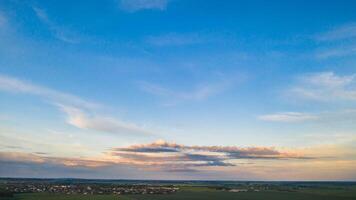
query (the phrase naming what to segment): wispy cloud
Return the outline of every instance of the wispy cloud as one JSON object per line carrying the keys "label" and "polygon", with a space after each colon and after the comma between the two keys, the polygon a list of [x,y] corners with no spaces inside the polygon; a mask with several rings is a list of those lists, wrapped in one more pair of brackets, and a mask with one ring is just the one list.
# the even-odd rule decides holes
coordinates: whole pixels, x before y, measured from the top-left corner
{"label": "wispy cloud", "polygon": [[45,11],[46,10],[41,9],[37,7],[32,7],[33,10],[40,21],[47,25],[49,29],[53,34],[55,38],[64,42],[73,44],[75,43],[79,43],[80,41],[79,37],[72,31],[71,31],[68,29],[57,24],[50,19]]}
{"label": "wispy cloud", "polygon": [[282,113],[278,113],[265,115],[258,116],[258,119],[265,121],[278,122],[301,122],[315,120],[319,118],[315,115],[306,113],[292,112],[280,112]]}
{"label": "wispy cloud", "polygon": [[34,95],[38,96],[48,101],[52,104],[57,107],[68,116],[68,123],[76,127],[83,129],[87,129],[102,132],[116,133],[137,134],[146,134],[149,132],[142,128],[141,128],[133,123],[127,122],[122,121],[111,117],[101,116],[94,114],[87,114],[103,106],[102,105],[89,101],[83,99],[77,96],[34,84],[11,77],[0,74],[0,90],[14,93],[18,93]]}
{"label": "wispy cloud", "polygon": [[120,0],[120,4],[121,8],[129,12],[134,12],[142,10],[164,10],[167,8],[169,0]]}
{"label": "wispy cloud", "polygon": [[128,122],[124,122],[114,118],[102,116],[90,116],[82,110],[77,108],[63,105],[59,105],[62,111],[66,113],[68,116],[67,122],[72,125],[79,128],[84,129],[93,130],[101,132],[117,133],[126,134],[138,134],[136,135],[145,134],[149,134],[149,131],[142,128],[133,123]]}
{"label": "wispy cloud", "polygon": [[193,90],[188,92],[184,92],[176,91],[154,84],[145,82],[141,82],[141,88],[145,91],[152,94],[165,97],[171,97],[175,99],[188,100],[200,100],[205,99],[215,94],[222,92],[225,88],[225,84],[219,84],[213,85],[215,84],[208,85],[210,84],[199,86],[198,86]]}
{"label": "wispy cloud", "polygon": [[334,47],[329,47],[317,50],[315,53],[316,58],[319,59],[323,59],[336,58],[348,56],[356,55],[356,44],[349,44],[347,45],[341,45]]}
{"label": "wispy cloud", "polygon": [[12,77],[0,74],[0,90],[6,91],[14,93],[18,93],[29,94],[39,96],[48,100],[55,103],[60,103],[74,106],[79,107],[83,107],[89,109],[97,108],[101,106],[96,103],[85,100],[77,96],[63,92],[55,90],[45,87],[38,85]]}
{"label": "wispy cloud", "polygon": [[319,41],[330,41],[341,40],[345,39],[356,38],[356,23],[350,23],[342,26],[336,27],[326,32],[318,34],[315,38]]}
{"label": "wispy cloud", "polygon": [[169,33],[167,34],[155,36],[149,36],[146,38],[146,42],[151,45],[158,46],[181,46],[199,44],[203,43],[207,41],[208,40],[201,35],[202,34],[196,33],[181,34],[177,33]]}
{"label": "wispy cloud", "polygon": [[325,123],[329,124],[342,122],[343,123],[356,121],[356,110],[354,109],[343,109],[345,110],[331,111],[320,112],[312,113],[288,112],[273,113],[271,114],[261,115],[257,117],[260,120],[274,122],[292,123],[303,122],[312,122]]}
{"label": "wispy cloud", "polygon": [[41,152],[40,154],[36,153],[11,152],[0,152],[0,161],[5,162],[24,162],[37,163],[56,164],[65,166],[76,167],[89,167],[89,168],[93,167],[97,167],[106,166],[113,163],[104,161],[81,158],[73,158],[57,157],[53,157],[47,156]]}
{"label": "wispy cloud", "polygon": [[343,100],[347,100],[352,101],[356,100],[356,74],[340,76],[332,72],[322,72],[318,73],[309,74],[299,77],[297,84],[289,90],[288,94],[295,96],[306,99],[321,101]]}
{"label": "wispy cloud", "polygon": [[241,76],[236,76],[232,78],[223,76],[221,80],[201,83],[195,85],[192,89],[184,91],[180,90],[171,89],[167,87],[157,84],[147,82],[143,81],[139,82],[139,85],[142,90],[148,93],[162,98],[165,103],[163,104],[168,106],[175,105],[180,102],[189,101],[200,101],[221,93],[225,91],[231,87],[235,84],[243,79]]}
{"label": "wispy cloud", "polygon": [[356,23],[350,23],[342,26],[338,26],[328,31],[320,33],[313,37],[318,44],[322,48],[318,48],[315,53],[315,57],[318,59],[327,59],[344,57],[348,56],[352,56],[356,54]]}
{"label": "wispy cloud", "polygon": [[7,24],[7,19],[2,11],[0,9],[0,27],[1,29],[4,25],[5,27],[6,22]]}

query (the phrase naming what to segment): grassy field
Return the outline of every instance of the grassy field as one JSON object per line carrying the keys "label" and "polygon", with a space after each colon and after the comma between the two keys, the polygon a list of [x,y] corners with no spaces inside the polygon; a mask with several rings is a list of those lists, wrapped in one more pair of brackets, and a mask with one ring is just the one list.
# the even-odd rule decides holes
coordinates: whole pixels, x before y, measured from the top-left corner
{"label": "grassy field", "polygon": [[265,199],[278,200],[329,200],[356,200],[356,187],[344,188],[332,188],[306,189],[295,192],[275,191],[251,192],[241,192],[237,193],[224,191],[219,191],[203,187],[182,187],[180,191],[174,194],[162,195],[127,195],[123,196],[113,195],[74,195],[52,194],[41,193],[27,194],[18,194],[11,198],[0,198],[0,200],[85,200],[125,200],[197,200],[230,199],[253,200]]}

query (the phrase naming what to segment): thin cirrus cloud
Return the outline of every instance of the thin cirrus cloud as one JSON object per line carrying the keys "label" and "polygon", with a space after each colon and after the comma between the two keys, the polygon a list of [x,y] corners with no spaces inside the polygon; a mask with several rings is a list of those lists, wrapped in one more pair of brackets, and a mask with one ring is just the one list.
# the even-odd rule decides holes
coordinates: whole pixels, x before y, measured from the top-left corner
{"label": "thin cirrus cloud", "polygon": [[102,116],[91,116],[83,111],[77,108],[63,105],[58,105],[64,113],[66,113],[68,117],[67,120],[68,123],[76,127],[83,129],[92,130],[102,132],[112,133],[131,134],[129,135],[136,134],[138,135],[143,134],[150,134],[150,132],[140,127],[133,123],[120,121],[114,118]]}
{"label": "thin cirrus cloud", "polygon": [[7,22],[7,20],[5,16],[1,10],[0,11],[0,28],[2,28]]}
{"label": "thin cirrus cloud", "polygon": [[30,83],[13,77],[2,75],[0,73],[0,91],[4,91],[13,93],[17,93],[33,95],[37,96],[49,102],[53,105],[57,107],[61,111],[67,115],[67,121],[69,124],[81,129],[90,130],[101,132],[125,134],[147,134],[150,132],[146,130],[133,123],[127,122],[110,117],[103,116],[99,116],[94,114],[89,114],[93,111],[104,106],[100,105],[100,104],[85,100],[77,96]]}
{"label": "thin cirrus cloud", "polygon": [[157,84],[147,82],[143,81],[139,82],[139,86],[141,90],[152,95],[159,97],[164,101],[164,105],[170,106],[175,105],[182,102],[189,101],[199,101],[204,100],[224,92],[238,82],[243,81],[244,77],[240,76],[236,76],[232,78],[230,77],[223,77],[223,80],[212,82],[203,83],[197,84],[189,90],[179,90],[173,89]]}
{"label": "thin cirrus cloud", "polygon": [[27,94],[39,96],[53,102],[58,103],[66,104],[78,107],[82,107],[88,109],[92,109],[100,107],[101,105],[96,103],[85,100],[77,96],[52,89],[38,85],[9,76],[3,75],[0,74],[0,90],[7,91],[7,92]]}
{"label": "thin cirrus cloud", "polygon": [[355,121],[356,111],[355,109],[343,109],[345,110],[333,111],[324,112],[312,113],[288,112],[282,112],[263,115],[261,115],[257,117],[259,120],[273,122],[298,123],[296,122],[319,122],[331,124],[332,123],[337,123],[342,122],[344,123],[350,121],[352,122]]}
{"label": "thin cirrus cloud", "polygon": [[[320,72],[318,73],[314,73],[306,74],[299,76],[295,85],[287,90],[287,95],[304,100],[322,102],[329,102],[356,101],[356,74],[346,75],[339,75],[332,72]],[[308,113],[294,112],[284,112],[262,115],[258,116],[257,118],[262,121],[279,122],[285,122],[290,123],[312,121],[318,120],[319,121],[330,121],[331,118],[333,122],[337,121],[333,115],[341,117],[344,119],[348,119],[353,112],[349,111],[344,111],[340,112],[323,112],[315,114]]]}
{"label": "thin cirrus cloud", "polygon": [[38,19],[47,26],[54,36],[57,39],[63,42],[75,44],[75,43],[79,43],[80,41],[79,37],[72,31],[57,24],[50,19],[47,14],[43,9],[36,7],[33,6],[32,8]]}
{"label": "thin cirrus cloud", "polygon": [[[355,55],[356,53],[356,23],[350,23],[342,26],[336,27],[328,31],[315,35],[313,39],[319,43],[317,44],[322,46],[315,52],[315,57],[318,59],[326,59],[337,58]],[[347,41],[347,43],[344,42]]]}
{"label": "thin cirrus cloud", "polygon": [[169,33],[167,34],[154,36],[150,36],[146,37],[145,42],[151,45],[160,47],[171,46],[182,46],[199,44],[204,43],[208,41],[208,39],[198,33],[188,33],[184,34],[174,33]]}
{"label": "thin cirrus cloud", "polygon": [[299,122],[312,121],[318,119],[318,116],[312,114],[295,112],[280,112],[282,113],[277,113],[265,115],[258,116],[258,119],[263,121],[278,122]]}
{"label": "thin cirrus cloud", "polygon": [[351,39],[356,38],[356,23],[348,23],[350,24],[345,24],[345,25],[334,28],[333,29],[323,33],[318,34],[315,38],[318,41],[333,41],[347,39]]}
{"label": "thin cirrus cloud", "polygon": [[142,10],[164,10],[167,8],[169,1],[170,0],[120,0],[120,7],[124,10],[130,12],[136,12]]}
{"label": "thin cirrus cloud", "polygon": [[299,77],[297,82],[295,86],[289,89],[288,94],[297,97],[308,100],[321,101],[356,101],[356,74],[346,75],[338,75],[333,72],[321,72],[317,73],[307,74]]}
{"label": "thin cirrus cloud", "polygon": [[220,92],[224,89],[224,84],[220,85],[221,84],[215,85],[205,85],[197,87],[193,90],[188,92],[184,91],[176,91],[163,87],[159,85],[145,82],[141,82],[141,88],[145,91],[152,94],[164,97],[171,97],[176,99],[187,100],[201,100],[209,97]]}
{"label": "thin cirrus cloud", "polygon": [[356,53],[356,44],[351,44],[347,45],[344,45],[331,48],[330,47],[325,49],[318,50],[315,55],[317,59],[322,59],[337,58],[342,57],[355,55]]}

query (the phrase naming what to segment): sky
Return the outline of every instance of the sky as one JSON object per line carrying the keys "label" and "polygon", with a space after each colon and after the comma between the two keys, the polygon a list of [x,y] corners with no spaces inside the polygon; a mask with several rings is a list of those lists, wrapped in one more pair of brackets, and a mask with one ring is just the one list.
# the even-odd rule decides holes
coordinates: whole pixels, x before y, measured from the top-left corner
{"label": "sky", "polygon": [[76,178],[132,179],[239,180],[323,180],[356,181],[356,1],[259,1],[167,0],[39,1],[0,0],[0,177]]}

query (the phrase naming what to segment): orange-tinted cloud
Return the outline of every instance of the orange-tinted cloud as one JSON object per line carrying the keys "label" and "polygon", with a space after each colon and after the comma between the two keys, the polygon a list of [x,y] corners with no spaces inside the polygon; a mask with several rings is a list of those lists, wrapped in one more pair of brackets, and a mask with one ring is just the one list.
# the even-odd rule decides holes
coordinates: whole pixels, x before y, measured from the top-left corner
{"label": "orange-tinted cloud", "polygon": [[307,157],[294,153],[282,152],[270,147],[254,147],[244,148],[233,146],[190,146],[167,142],[161,140],[148,144],[133,145],[128,147],[113,148],[109,154],[114,158],[112,159],[118,158],[137,165],[152,166],[160,166],[167,170],[184,170],[205,167],[210,167],[214,166],[223,167],[229,167],[236,166],[236,160],[265,160],[288,159],[312,159],[312,157]]}
{"label": "orange-tinted cloud", "polygon": [[22,172],[24,167],[28,167],[26,173],[36,172],[34,176],[41,176],[43,170],[55,169],[56,171],[50,173],[62,172],[61,176],[75,176],[83,174],[84,177],[91,177],[104,176],[117,178],[119,173],[127,178],[156,178],[154,177],[181,179],[237,179],[270,180],[352,180],[356,179],[354,171],[356,164],[355,156],[356,152],[352,150],[353,146],[342,145],[322,146],[282,151],[278,149],[269,147],[255,147],[243,148],[232,146],[190,146],[160,141],[152,143],[115,148],[96,157],[55,157],[40,153],[0,152],[0,176],[7,176]]}

